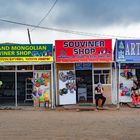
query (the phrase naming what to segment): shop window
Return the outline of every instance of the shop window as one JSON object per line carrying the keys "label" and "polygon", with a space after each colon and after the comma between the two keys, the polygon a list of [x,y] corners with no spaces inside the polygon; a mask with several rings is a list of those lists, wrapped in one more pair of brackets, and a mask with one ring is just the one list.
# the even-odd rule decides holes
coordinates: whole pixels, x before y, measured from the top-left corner
{"label": "shop window", "polygon": [[30,65],[20,65],[22,66],[17,66],[17,70],[32,70],[33,68],[32,67],[34,66]]}
{"label": "shop window", "polygon": [[102,83],[103,84],[111,84],[111,71],[109,70],[94,70],[94,84]]}
{"label": "shop window", "polygon": [[15,70],[15,66],[0,66],[0,70]]}
{"label": "shop window", "polygon": [[36,65],[34,66],[34,70],[51,70],[51,64],[46,64],[48,65]]}

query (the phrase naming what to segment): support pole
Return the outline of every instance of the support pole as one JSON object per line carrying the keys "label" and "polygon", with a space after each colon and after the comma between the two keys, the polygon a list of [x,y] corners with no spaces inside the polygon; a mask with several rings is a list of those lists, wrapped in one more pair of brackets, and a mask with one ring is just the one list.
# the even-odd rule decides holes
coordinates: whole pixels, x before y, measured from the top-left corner
{"label": "support pole", "polygon": [[28,34],[29,44],[32,44],[31,39],[30,32],[28,28],[27,30]]}
{"label": "support pole", "polygon": [[121,63],[119,61],[119,68],[118,73],[118,77],[117,90],[117,108],[119,109],[120,108],[119,99],[119,91],[120,79],[120,71]]}
{"label": "support pole", "polygon": [[51,104],[52,108],[53,110],[55,106],[54,99],[54,76],[52,75],[54,75],[53,71],[54,71],[53,63],[51,63],[51,82],[52,80],[51,85],[52,99],[52,103],[51,101],[52,105]]}
{"label": "support pole", "polygon": [[[15,73],[15,107],[17,107],[17,70]],[[16,65],[16,67],[17,67],[17,66]]]}

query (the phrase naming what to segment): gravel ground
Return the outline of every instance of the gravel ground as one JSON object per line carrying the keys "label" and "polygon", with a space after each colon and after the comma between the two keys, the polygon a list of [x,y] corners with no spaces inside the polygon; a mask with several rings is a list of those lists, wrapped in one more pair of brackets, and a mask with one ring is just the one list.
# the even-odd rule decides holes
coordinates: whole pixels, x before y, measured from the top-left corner
{"label": "gravel ground", "polygon": [[97,112],[93,111],[82,111],[78,112],[74,111],[58,110],[53,111],[39,110],[0,110],[0,140],[37,140],[35,139],[42,140],[133,140],[140,140],[139,131],[140,133],[140,110],[132,108],[124,107],[119,110],[113,111],[105,110],[101,110]]}

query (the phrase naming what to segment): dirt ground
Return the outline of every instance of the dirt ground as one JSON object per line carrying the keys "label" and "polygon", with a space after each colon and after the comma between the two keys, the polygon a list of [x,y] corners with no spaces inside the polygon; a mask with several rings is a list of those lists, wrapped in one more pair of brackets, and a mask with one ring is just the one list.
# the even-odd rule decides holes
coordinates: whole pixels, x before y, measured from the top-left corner
{"label": "dirt ground", "polygon": [[135,109],[124,107],[119,110],[113,111],[105,110],[101,110],[97,112],[93,111],[79,111],[81,112],[74,111],[54,110],[56,111],[26,110],[0,110],[0,140],[37,140],[35,139],[42,140],[140,140],[140,109]]}

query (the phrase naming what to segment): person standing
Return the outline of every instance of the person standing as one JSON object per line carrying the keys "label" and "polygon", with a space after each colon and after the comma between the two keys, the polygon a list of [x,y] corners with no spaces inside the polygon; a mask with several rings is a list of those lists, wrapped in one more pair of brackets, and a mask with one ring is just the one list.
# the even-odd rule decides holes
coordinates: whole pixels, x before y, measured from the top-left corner
{"label": "person standing", "polygon": [[95,87],[95,99],[96,105],[96,109],[100,108],[98,105],[99,99],[103,100],[102,101],[101,106],[102,109],[104,105],[106,100],[106,97],[103,96],[104,91],[103,87],[101,83],[97,83],[99,84]]}
{"label": "person standing", "polygon": [[131,89],[131,95],[132,101],[135,106],[137,106],[140,101],[140,90],[138,86],[138,82],[136,81],[133,82],[133,87]]}

